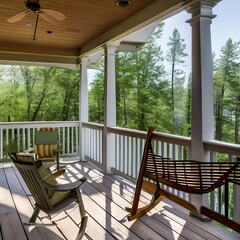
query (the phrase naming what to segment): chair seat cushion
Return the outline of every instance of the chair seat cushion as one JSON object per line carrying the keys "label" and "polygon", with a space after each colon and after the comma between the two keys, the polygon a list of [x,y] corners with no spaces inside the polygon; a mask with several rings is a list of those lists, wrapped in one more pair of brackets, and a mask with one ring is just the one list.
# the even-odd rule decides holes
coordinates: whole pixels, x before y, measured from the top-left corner
{"label": "chair seat cushion", "polygon": [[50,197],[50,201],[51,205],[54,205],[63,199],[70,194],[70,191],[55,191],[51,198]]}
{"label": "chair seat cushion", "polygon": [[39,157],[38,160],[41,160],[43,162],[54,162],[55,161],[55,157]]}
{"label": "chair seat cushion", "polygon": [[[44,165],[41,165],[38,169],[39,174],[42,180],[52,185],[57,185],[59,184],[55,177],[52,173],[50,169],[45,167]],[[51,205],[53,205],[55,204],[64,198],[68,195],[69,195],[70,191],[59,191],[47,190],[48,196],[49,196]]]}

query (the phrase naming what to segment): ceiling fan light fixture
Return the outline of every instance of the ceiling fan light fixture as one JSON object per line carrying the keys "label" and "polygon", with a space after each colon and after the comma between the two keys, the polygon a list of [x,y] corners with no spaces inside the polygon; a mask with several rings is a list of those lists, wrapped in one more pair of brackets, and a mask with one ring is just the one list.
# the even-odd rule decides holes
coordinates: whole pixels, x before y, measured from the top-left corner
{"label": "ceiling fan light fixture", "polygon": [[131,1],[129,0],[117,0],[116,5],[122,7],[126,7],[130,5]]}

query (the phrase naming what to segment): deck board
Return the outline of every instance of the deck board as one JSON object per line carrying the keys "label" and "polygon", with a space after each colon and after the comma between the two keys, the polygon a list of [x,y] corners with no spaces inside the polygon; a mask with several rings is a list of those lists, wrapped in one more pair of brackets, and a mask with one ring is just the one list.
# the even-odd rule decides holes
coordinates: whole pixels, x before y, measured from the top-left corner
{"label": "deck board", "polygon": [[8,184],[5,173],[3,168],[1,166],[0,171],[0,189],[1,187],[0,196],[0,226],[1,230],[0,239],[27,239],[25,232],[20,220],[17,212],[15,208],[14,202],[12,198],[11,192],[8,186]]}
{"label": "deck board", "polygon": [[[185,230],[181,231],[183,227],[182,225],[177,222],[179,221],[172,221],[166,220],[166,216],[159,215],[159,217],[155,217],[155,219],[151,217],[146,217],[146,216],[150,216],[154,210],[153,211],[152,209],[151,214],[147,214],[147,215],[142,217],[140,221],[144,223],[145,228],[148,226],[151,230],[157,232],[161,232],[161,236],[165,239],[187,239],[191,236],[191,239],[204,239],[197,235],[193,232]],[[113,201],[118,203],[121,206],[131,206],[131,203],[133,199],[133,192],[120,187],[113,182],[111,184],[110,179],[108,179],[104,175],[104,184],[108,183],[107,184],[108,186],[112,185],[112,189],[109,190],[111,191],[113,196],[114,196],[116,191],[120,194],[124,194],[124,198],[129,197],[128,200],[130,201],[124,201],[118,202],[118,198],[113,198]],[[169,231],[169,227],[174,229],[173,231]],[[150,201],[150,197],[149,195],[147,201]],[[156,214],[160,211],[155,210]],[[136,231],[139,231],[137,227]],[[158,238],[156,237],[157,240],[159,237],[158,235]],[[160,220],[159,222],[159,218],[161,218]],[[148,231],[150,230],[145,230]]]}
{"label": "deck board", "polygon": [[19,219],[19,217],[16,211],[12,212],[10,212],[3,214],[0,215],[1,234],[1,235],[3,239],[12,239],[16,240],[21,239],[23,240],[28,239],[21,224],[21,222]]}
{"label": "deck board", "polygon": [[[92,188],[93,194],[94,195],[93,200],[95,201],[106,210],[109,214],[114,213],[114,217],[125,226],[128,228],[128,231],[132,232],[142,238],[145,239],[151,238],[152,239],[172,239],[172,234],[169,230],[165,231],[162,227],[160,230],[163,237],[156,232],[159,228],[158,223],[154,219],[150,218],[146,220],[149,224],[144,223],[141,221],[134,222],[130,222],[126,221],[126,217],[127,213],[124,209],[125,206],[129,205],[129,202],[127,201],[119,194],[122,190],[117,193],[112,190],[115,184],[107,179],[93,172],[90,179],[95,181],[91,182],[90,186],[83,186],[82,189],[85,192]],[[177,236],[175,237],[179,237],[179,240],[186,239],[181,237]],[[95,199],[95,196],[99,196],[98,199]],[[131,237],[130,235],[130,239],[134,239]],[[87,175],[84,176],[87,177]]]}
{"label": "deck board", "polygon": [[[235,233],[231,233],[217,226],[211,222],[206,223],[188,215],[179,208],[177,208],[169,201],[164,201],[159,204],[152,210],[144,216],[137,220],[128,222],[126,217],[127,213],[124,209],[131,206],[134,194],[134,186],[130,183],[125,181],[121,178],[113,175],[105,175],[90,163],[85,162],[83,163],[77,163],[67,166],[65,175],[60,177],[60,182],[74,181],[83,176],[87,177],[88,181],[84,183],[81,187],[82,196],[89,219],[84,239],[102,240],[107,239],[111,240],[116,239],[124,240],[127,239],[152,239],[183,240],[187,239],[196,240],[200,240],[207,239],[211,240],[228,239],[240,239],[240,234]],[[77,234],[80,220],[79,210],[76,204],[72,204],[63,212],[51,216],[58,226],[44,227],[29,227],[22,225],[22,222],[27,222],[32,214],[34,204],[34,200],[16,168],[10,164],[0,165],[0,230],[1,228],[0,240],[23,239],[50,239],[55,240],[66,239],[70,240],[74,239]],[[41,223],[50,223],[49,216],[41,212],[38,221]],[[144,192],[141,197],[142,204],[150,201],[150,195]]]}

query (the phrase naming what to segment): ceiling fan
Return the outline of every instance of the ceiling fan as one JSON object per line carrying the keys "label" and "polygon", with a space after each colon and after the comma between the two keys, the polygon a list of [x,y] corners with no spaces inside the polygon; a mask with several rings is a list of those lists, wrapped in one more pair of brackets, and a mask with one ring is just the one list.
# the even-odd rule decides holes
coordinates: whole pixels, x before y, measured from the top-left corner
{"label": "ceiling fan", "polygon": [[27,13],[32,12],[33,12],[37,15],[33,39],[34,41],[36,38],[36,33],[39,17],[40,16],[41,17],[48,22],[49,22],[56,25],[58,24],[65,19],[65,15],[62,13],[58,11],[50,9],[41,9],[41,7],[39,3],[39,0],[28,0],[24,3],[26,3],[26,9],[16,14],[7,20],[10,23],[14,23],[19,21],[27,15]]}

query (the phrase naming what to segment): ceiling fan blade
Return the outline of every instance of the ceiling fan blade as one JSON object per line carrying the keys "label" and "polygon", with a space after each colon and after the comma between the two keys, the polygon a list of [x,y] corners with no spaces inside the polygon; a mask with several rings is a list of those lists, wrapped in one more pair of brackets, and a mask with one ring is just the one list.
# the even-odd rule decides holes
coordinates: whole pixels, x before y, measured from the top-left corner
{"label": "ceiling fan blade", "polygon": [[19,13],[18,13],[10,18],[6,20],[10,23],[14,23],[20,21],[24,16],[25,18],[25,15],[31,10],[27,9],[23,11]]}
{"label": "ceiling fan blade", "polygon": [[62,13],[61,12],[49,9],[41,9],[41,11],[45,13],[58,21],[59,21],[59,22],[64,20],[65,19],[65,15]]}
{"label": "ceiling fan blade", "polygon": [[40,11],[38,12],[40,17],[41,17],[46,21],[55,25],[58,25],[59,23],[59,21],[54,18],[46,13],[42,11]]}

